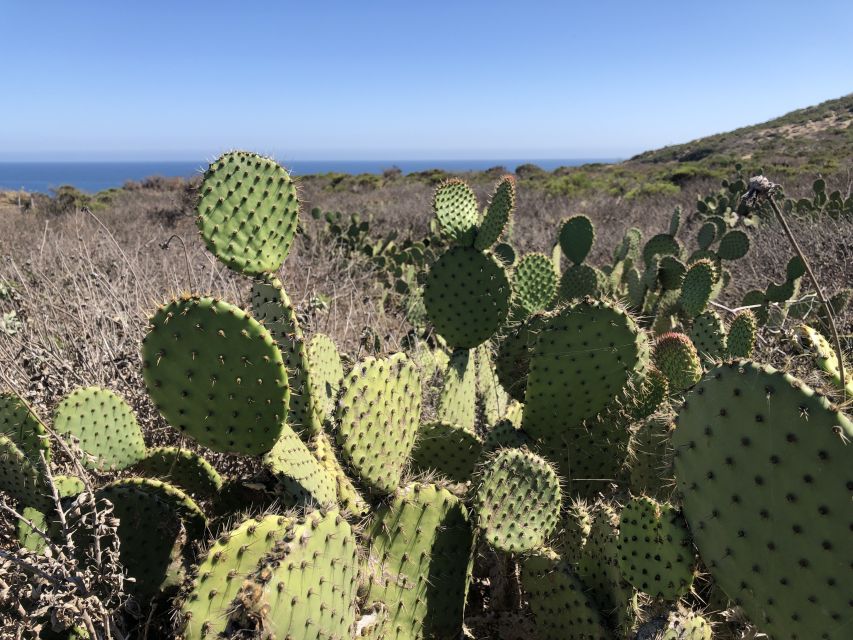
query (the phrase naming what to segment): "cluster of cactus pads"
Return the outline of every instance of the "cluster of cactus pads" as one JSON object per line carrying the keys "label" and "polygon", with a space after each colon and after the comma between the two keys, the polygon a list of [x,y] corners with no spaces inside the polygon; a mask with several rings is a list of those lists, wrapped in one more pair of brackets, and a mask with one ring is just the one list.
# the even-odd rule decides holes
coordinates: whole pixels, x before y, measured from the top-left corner
{"label": "cluster of cactus pads", "polygon": [[[147,448],[133,410],[106,388],[77,389],[60,403],[49,427],[14,393],[0,395],[0,490],[49,531],[56,516],[47,485],[57,486],[62,500],[84,491],[81,479],[50,475],[52,439],[76,445],[98,485],[95,496],[114,505],[122,560],[138,602],[167,601],[177,610],[175,632],[186,639],[256,637],[300,640],[360,637],[393,640],[461,638],[472,577],[484,557],[494,558],[504,582],[519,581],[539,640],[629,638],[710,640],[720,609],[731,607],[769,638],[840,640],[852,627],[849,538],[853,424],[826,399],[785,373],[751,362],[758,331],[793,298],[803,272],[793,260],[785,283],[748,294],[743,310],[724,321],[712,303],[731,279],[725,263],[748,254],[749,236],[708,206],[692,251],[680,240],[681,212],[676,210],[668,230],[643,242],[641,231],[629,228],[608,265],[592,266],[595,226],[585,215],[561,223],[551,257],[533,252],[517,260],[504,240],[515,209],[516,186],[512,177],[501,178],[483,212],[469,185],[453,179],[436,188],[433,207],[446,247],[425,273],[422,299],[437,345],[345,365],[327,335],[306,336],[278,275],[298,228],[299,205],[290,175],[271,159],[238,151],[213,162],[200,187],[197,224],[208,249],[227,266],[251,278],[251,310],[199,293],[168,301],[153,313],[142,346],[142,374],[151,400],[166,422],[194,446]],[[209,452],[255,458],[263,469],[253,478],[222,477],[205,457]],[[818,331],[804,325],[800,340],[830,375],[837,374],[838,358]],[[20,544],[44,552],[30,527],[19,525]]]}

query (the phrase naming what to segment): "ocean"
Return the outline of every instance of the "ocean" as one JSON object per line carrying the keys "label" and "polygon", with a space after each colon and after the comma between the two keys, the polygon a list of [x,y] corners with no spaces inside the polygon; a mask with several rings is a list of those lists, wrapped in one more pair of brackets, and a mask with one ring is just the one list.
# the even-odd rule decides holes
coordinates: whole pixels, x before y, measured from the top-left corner
{"label": "ocean", "polygon": [[[38,193],[48,193],[61,185],[71,185],[83,191],[92,193],[115,187],[121,187],[126,181],[138,181],[150,176],[177,177],[190,177],[203,171],[207,163],[202,161],[77,162],[0,162],[0,190],[19,190]],[[487,159],[483,160],[387,160],[365,161],[303,161],[283,162],[285,166],[296,175],[334,173],[360,174],[364,173],[379,174],[392,167],[399,167],[405,174],[433,169],[441,169],[451,172],[477,171],[500,166],[512,171],[521,164],[531,163],[549,171],[561,166],[575,166],[595,162],[612,162],[616,159]]]}

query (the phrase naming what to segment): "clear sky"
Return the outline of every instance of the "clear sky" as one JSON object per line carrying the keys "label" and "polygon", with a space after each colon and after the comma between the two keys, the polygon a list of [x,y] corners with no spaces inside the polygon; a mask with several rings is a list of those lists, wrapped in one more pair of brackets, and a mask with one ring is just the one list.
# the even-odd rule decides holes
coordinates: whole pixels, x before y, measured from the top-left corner
{"label": "clear sky", "polygon": [[0,0],[0,159],[197,159],[237,146],[275,154],[281,159],[615,158],[756,122],[853,91],[853,1],[596,0],[591,2],[415,1],[268,2],[204,0],[86,1]]}

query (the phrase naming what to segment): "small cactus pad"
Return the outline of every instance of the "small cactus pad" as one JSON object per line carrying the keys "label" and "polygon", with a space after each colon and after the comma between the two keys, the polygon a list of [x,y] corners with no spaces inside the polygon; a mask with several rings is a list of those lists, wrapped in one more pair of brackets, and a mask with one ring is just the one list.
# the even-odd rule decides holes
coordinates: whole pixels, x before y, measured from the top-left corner
{"label": "small cactus pad", "polygon": [[0,435],[7,435],[33,463],[40,461],[40,452],[44,453],[46,462],[50,462],[51,449],[46,428],[39,418],[18,395],[12,392],[0,393]]}
{"label": "small cactus pad", "polygon": [[287,172],[272,159],[245,152],[232,152],[225,154],[211,164],[205,174],[199,192],[197,225],[208,249],[229,267],[248,276],[279,270],[288,253],[297,227],[299,205],[295,186]]}
{"label": "small cactus pad", "polygon": [[158,480],[135,478],[124,478],[110,483],[96,492],[96,498],[109,500],[114,508],[113,513],[120,521],[118,532],[121,563],[135,582],[128,583],[132,592],[141,597],[147,597],[180,584],[185,576],[192,541],[201,538],[206,526],[206,518],[192,499],[179,489]]}
{"label": "small cactus pad", "polygon": [[41,462],[31,463],[14,441],[6,435],[0,434],[0,490],[4,491],[17,501],[26,506],[30,506],[43,511],[49,508],[50,502],[47,497],[47,488],[43,484],[40,472]]}
{"label": "small cactus pad", "polygon": [[135,465],[134,472],[142,476],[156,478],[165,481],[198,498],[208,499],[214,497],[221,488],[223,483],[222,478],[209,462],[195,452],[175,447],[161,447],[148,450],[145,458]]}
{"label": "small cactus pad", "polygon": [[460,179],[450,179],[438,186],[435,191],[433,199],[433,208],[443,235],[454,243],[465,246],[472,246],[479,216],[477,199],[470,187]]}
{"label": "small cactus pad", "polygon": [[664,413],[649,418],[639,425],[632,431],[630,443],[631,458],[629,462],[630,470],[630,486],[632,491],[637,494],[666,497],[673,492],[675,482],[672,466],[672,454],[671,437],[674,426],[672,416]]}
{"label": "small cactus pad", "polygon": [[802,382],[770,367],[742,361],[722,365],[709,372],[689,394],[679,414],[673,440],[677,486],[683,498],[683,510],[701,557],[715,581],[761,631],[774,638],[843,638],[853,623],[849,589],[844,589],[851,563],[849,522],[853,461],[849,440],[853,437],[853,423]]}
{"label": "small cactus pad", "polygon": [[418,638],[457,638],[462,632],[463,611],[470,578],[474,538],[466,509],[461,501],[445,489],[429,484],[414,483],[397,490],[385,505],[380,506],[366,533],[368,544],[367,574],[369,581],[366,602],[378,601],[386,603],[388,613],[384,636],[385,640],[408,640]]}
{"label": "small cactus pad", "polygon": [[728,355],[733,358],[750,358],[754,350],[757,334],[757,321],[756,316],[750,309],[746,309],[739,312],[731,322],[729,326],[727,341],[727,345]]}
{"label": "small cactus pad", "polygon": [[659,264],[659,278],[661,286],[667,290],[676,290],[681,288],[687,268],[685,264],[675,257],[670,255],[666,255],[661,258]]}
{"label": "small cactus pad", "polygon": [[425,472],[433,469],[453,482],[462,483],[470,479],[482,452],[483,444],[481,440],[473,431],[454,424],[437,421],[425,424],[420,428],[415,446],[412,452],[412,464],[415,470]]}
{"label": "small cactus pad", "polygon": [[694,317],[703,312],[708,305],[716,278],[716,270],[712,261],[703,259],[691,264],[685,273],[681,286],[680,302],[683,309],[689,316]]}
{"label": "small cactus pad", "polygon": [[145,455],[145,447],[141,430],[131,407],[120,397],[111,391],[97,387],[75,389],[57,407],[54,416],[54,427],[57,433],[74,437],[86,455],[83,462],[89,469],[123,469],[140,461]]}
{"label": "small cactus pad", "polygon": [[195,575],[184,595],[180,609],[184,622],[183,637],[188,640],[214,639],[226,631],[229,615],[244,580],[256,571],[260,562],[274,547],[294,520],[278,515],[269,515],[258,519],[250,518],[220,536],[211,546],[195,570]]}
{"label": "small cactus pad", "polygon": [[284,495],[285,503],[293,506],[313,501],[319,506],[336,505],[337,492],[335,480],[314,456],[305,444],[289,427],[285,425],[280,438],[263,459],[265,466],[278,482],[278,490]]}
{"label": "small cactus pad", "polygon": [[516,188],[514,176],[508,175],[501,178],[494,191],[479,229],[474,244],[475,248],[482,250],[488,249],[500,238],[510,221],[515,207]]}
{"label": "small cactus pad", "polygon": [[669,394],[670,385],[668,379],[660,370],[653,366],[649,366],[645,375],[630,395],[626,408],[631,418],[635,420],[641,420],[651,415],[660,408]]}
{"label": "small cactus pad", "polygon": [[697,238],[698,245],[701,250],[707,250],[716,239],[717,233],[717,226],[712,222],[705,222],[700,228]]}
{"label": "small cactus pad", "polygon": [[559,233],[559,243],[564,255],[577,266],[584,261],[593,245],[595,237],[594,225],[587,216],[578,215],[562,221]]}
{"label": "small cactus pad", "polygon": [[482,407],[484,419],[489,424],[494,423],[504,416],[511,400],[499,383],[492,360],[491,349],[485,344],[477,348],[476,353],[477,372],[476,387],[477,397]]}
{"label": "small cactus pad", "polygon": [[[839,357],[835,350],[829,342],[820,332],[805,324],[797,326],[797,336],[802,347],[813,355],[816,365],[828,375],[834,386],[845,391],[849,395],[853,396],[853,373],[845,361],[845,385],[842,387]],[[729,346],[731,349],[731,333],[728,339]]]}
{"label": "small cactus pad", "polygon": [[428,273],[424,289],[424,300],[429,317],[438,332],[451,347],[472,348],[488,340],[500,327],[508,315],[511,290],[505,270],[492,256],[470,247],[453,247],[435,262]]}
{"label": "small cactus pad", "polygon": [[668,381],[671,389],[678,392],[693,386],[701,378],[702,368],[698,353],[690,338],[681,333],[669,332],[658,337],[655,344],[654,355],[654,361],[656,368],[662,372]]}
{"label": "small cactus pad", "polygon": [[420,418],[421,402],[421,386],[417,369],[404,354],[396,354],[390,358],[380,359],[369,357],[355,365],[344,381],[336,412],[336,438],[343,460],[369,490],[380,493],[389,493],[399,486],[403,470],[413,447]]}
{"label": "small cactus pad", "polygon": [[551,260],[541,253],[531,253],[524,256],[516,266],[512,276],[512,287],[515,298],[527,315],[546,309],[555,297],[557,289],[557,276],[554,270]]}
{"label": "small cactus pad", "polygon": [[750,240],[746,233],[740,230],[730,230],[723,236],[717,249],[717,255],[724,260],[736,260],[742,258],[748,253],[750,246]]}
{"label": "small cactus pad", "polygon": [[714,310],[708,310],[696,317],[690,330],[689,336],[701,358],[706,362],[712,362],[725,356],[727,351],[726,344],[726,334],[723,322],[719,315]]}
{"label": "small cactus pad", "polygon": [[708,621],[701,615],[695,612],[687,610],[683,611],[680,610],[672,612],[668,615],[665,628],[659,636],[661,640],[712,640],[713,636],[712,628]]}
{"label": "small cactus pad", "polygon": [[545,314],[537,313],[527,318],[501,339],[495,360],[495,371],[501,385],[511,398],[524,403],[528,377],[531,353],[540,332],[544,324]]}
{"label": "small cactus pad", "polygon": [[356,596],[358,577],[358,552],[354,535],[349,525],[338,511],[311,511],[303,519],[290,522],[272,550],[260,563],[259,568],[243,583],[229,629],[240,637],[252,637],[252,632],[262,632],[261,637],[295,640],[316,640],[320,638],[348,638],[356,619]]}
{"label": "small cactus pad", "polygon": [[486,432],[483,442],[483,449],[487,451],[499,448],[508,447],[512,447],[519,448],[523,446],[531,444],[530,439],[511,419],[505,418],[500,420]]}
{"label": "small cactus pad", "polygon": [[672,236],[668,234],[658,234],[649,239],[643,248],[643,256],[644,264],[648,267],[652,265],[656,257],[661,257],[667,255],[671,255],[677,257],[681,255],[682,249],[677,240]]}
{"label": "small cactus pad", "polygon": [[209,297],[194,297],[173,301],[160,308],[152,318],[142,346],[143,376],[150,396],[166,420],[175,428],[216,451],[257,455],[268,451],[278,439],[283,427],[289,401],[288,380],[281,353],[267,329],[256,320],[235,306]]}
{"label": "small cactus pad", "polygon": [[321,432],[312,437],[308,444],[309,450],[334,481],[335,485],[338,503],[345,513],[361,516],[366,514],[368,510],[367,504],[344,471],[332,442],[326,432]]}
{"label": "small cactus pad", "polygon": [[295,309],[278,279],[269,275],[257,279],[253,282],[251,294],[253,316],[265,326],[279,347],[286,368],[290,394],[287,418],[287,423],[299,433],[305,432],[310,435],[319,431],[323,425],[315,420],[308,388],[309,370],[306,353],[306,347]]}
{"label": "small cactus pad", "polygon": [[637,497],[628,501],[621,510],[617,548],[617,560],[624,579],[637,589],[653,597],[674,600],[686,594],[691,588],[694,576],[693,571],[694,560],[689,532],[679,512],[672,505],[659,503],[649,497]]}
{"label": "small cactus pad", "polygon": [[344,375],[341,358],[336,346],[330,337],[324,334],[315,334],[308,343],[307,350],[308,365],[310,369],[309,382],[309,389],[312,406],[319,424],[324,424],[334,410],[334,404],[339,392],[341,381]]}
{"label": "small cactus pad", "polygon": [[451,356],[449,364],[444,374],[443,384],[438,399],[437,416],[440,421],[457,425],[473,432],[476,416],[476,392],[477,380],[474,350],[457,349]]}
{"label": "small cactus pad", "polygon": [[479,524],[488,543],[495,549],[507,552],[520,553],[542,548],[547,540],[554,532],[560,517],[560,506],[562,498],[559,478],[551,465],[541,457],[522,449],[501,449],[483,464],[482,473],[476,492],[475,501]]}
{"label": "small cactus pad", "polygon": [[560,280],[559,291],[559,298],[564,301],[580,299],[586,296],[597,297],[607,288],[607,278],[603,273],[594,267],[586,264],[576,264],[568,268],[563,274]]}
{"label": "small cactus pad", "polygon": [[598,414],[623,393],[629,382],[637,375],[643,375],[648,364],[648,340],[631,316],[617,306],[589,300],[565,307],[542,319],[543,326],[533,350],[527,384],[523,428],[534,439],[561,441],[565,431]]}
{"label": "small cactus pad", "polygon": [[551,557],[546,551],[525,557],[522,567],[521,581],[535,619],[536,639],[541,640],[607,640],[611,637],[606,628],[600,613],[590,601],[581,582],[567,561]]}

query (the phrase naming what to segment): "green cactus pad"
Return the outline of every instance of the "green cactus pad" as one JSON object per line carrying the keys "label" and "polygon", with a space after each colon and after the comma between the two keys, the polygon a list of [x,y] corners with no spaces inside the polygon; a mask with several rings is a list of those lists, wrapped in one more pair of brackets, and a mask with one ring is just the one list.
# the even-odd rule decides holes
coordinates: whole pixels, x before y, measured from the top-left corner
{"label": "green cactus pad", "polygon": [[[533,350],[527,384],[523,428],[533,439],[562,443],[565,432],[599,413],[620,396],[634,377],[643,375],[649,363],[647,337],[627,313],[614,305],[592,301],[583,301],[554,312],[543,319],[543,326]],[[586,384],[594,377],[596,384]]]}
{"label": "green cactus pad", "polygon": [[221,488],[223,483],[222,478],[209,462],[195,452],[174,447],[162,447],[149,450],[145,458],[135,465],[134,472],[142,476],[156,478],[165,481],[198,498],[210,499],[214,497]]}
{"label": "green cactus pad", "polygon": [[121,563],[135,582],[127,583],[130,591],[142,598],[153,596],[158,592],[176,587],[183,581],[189,562],[191,542],[202,537],[206,526],[205,516],[192,499],[177,488],[158,480],[137,478],[124,478],[113,482],[96,491],[96,498],[109,500],[113,507],[113,515],[120,520],[118,532]]}
{"label": "green cactus pad", "polygon": [[484,217],[476,236],[474,247],[482,251],[488,249],[501,237],[511,220],[515,208],[516,188],[514,176],[506,175],[499,181],[491,198]]}
{"label": "green cactus pad", "polygon": [[576,575],[568,562],[550,557],[545,552],[526,557],[522,566],[521,581],[536,623],[536,636],[538,640],[606,640],[612,637],[606,628],[600,613],[590,601],[581,582]]}
{"label": "green cactus pad", "polygon": [[728,224],[725,219],[721,216],[717,215],[712,215],[707,218],[707,222],[710,222],[715,225],[716,229],[716,239],[720,239],[724,236],[728,229]]}
{"label": "green cactus pad", "polygon": [[694,385],[702,376],[702,365],[696,348],[691,340],[683,334],[672,332],[659,336],[655,344],[654,359],[656,368],[662,372],[667,379],[671,388],[675,391],[682,391]]}
{"label": "green cactus pad", "polygon": [[583,501],[572,501],[565,510],[561,519],[559,536],[556,548],[562,559],[568,561],[571,565],[575,565],[579,562],[583,549],[587,542],[591,532],[592,520],[588,504]]}
{"label": "green cactus pad", "polygon": [[478,203],[475,195],[469,186],[461,179],[450,179],[438,186],[435,191],[433,199],[433,209],[441,229],[442,235],[452,242],[462,246],[472,246],[479,218]]}
{"label": "green cactus pad", "polygon": [[757,321],[756,316],[751,310],[746,309],[739,312],[729,325],[727,340],[727,345],[728,355],[733,358],[748,358],[752,356],[756,342],[757,332]]}
{"label": "green cactus pad", "polygon": [[647,291],[647,286],[643,281],[642,277],[637,269],[631,268],[626,273],[625,279],[627,292],[627,302],[632,309],[642,309]]}
{"label": "green cactus pad", "polygon": [[310,369],[309,384],[312,405],[315,411],[318,423],[323,424],[328,420],[334,410],[334,406],[344,374],[340,355],[335,344],[330,337],[324,334],[315,334],[308,343],[307,350],[307,357]]}
{"label": "green cactus pad", "polygon": [[251,292],[251,304],[253,317],[260,321],[268,330],[278,346],[285,365],[290,393],[287,419],[287,423],[299,433],[305,432],[309,436],[320,431],[322,423],[315,420],[311,396],[308,391],[309,379],[309,368],[306,353],[306,347],[295,309],[278,279],[271,275],[254,280]]}
{"label": "green cactus pad", "polygon": [[723,236],[717,249],[717,255],[724,260],[736,260],[742,258],[748,253],[750,246],[750,240],[746,233],[740,230],[730,230]]}
{"label": "green cactus pad", "polygon": [[483,442],[473,431],[454,424],[437,421],[424,424],[419,431],[417,440],[412,453],[412,465],[415,470],[425,472],[434,469],[453,482],[462,483],[469,481],[483,450]]}
{"label": "green cactus pad", "polygon": [[629,462],[630,470],[630,485],[632,492],[666,499],[671,495],[675,484],[672,464],[673,452],[671,442],[673,426],[673,417],[666,412],[649,418],[635,428],[632,433],[629,446],[632,454]]}
{"label": "green cactus pad", "polygon": [[688,396],[680,412],[673,437],[677,486],[683,498],[683,509],[701,557],[717,583],[761,631],[775,638],[843,638],[853,622],[848,589],[843,588],[851,564],[849,520],[853,450],[848,444],[853,435],[853,423],[802,382],[772,368],[745,361],[721,365],[707,374]]}
{"label": "green cactus pad", "polygon": [[480,403],[485,421],[490,424],[498,421],[506,412],[511,400],[499,383],[491,355],[491,351],[486,345],[482,345],[476,349],[476,368],[477,372],[476,387],[477,396]]}
{"label": "green cactus pad", "polygon": [[500,450],[483,464],[482,473],[475,495],[475,501],[479,524],[487,542],[497,550],[514,553],[521,553],[541,548],[554,532],[560,517],[560,506],[562,498],[559,478],[550,464],[542,458],[526,450],[510,448]]}
{"label": "green cactus pad", "polygon": [[385,640],[409,640],[415,638],[455,638],[460,636],[473,556],[474,537],[466,509],[462,502],[445,489],[428,484],[414,483],[397,490],[387,503],[380,506],[367,531],[368,552],[367,571],[369,581],[365,602],[381,601],[387,605],[388,615],[384,636]]}
{"label": "green cactus pad", "polygon": [[501,385],[511,398],[519,402],[524,402],[531,354],[533,348],[544,323],[545,314],[538,313],[529,317],[504,336],[499,344],[495,364],[495,371]]}
{"label": "green cactus pad", "polygon": [[751,307],[750,311],[755,314],[756,320],[759,326],[763,326],[767,323],[769,316],[769,309],[768,300],[764,292],[757,290],[749,290],[744,296],[740,306]]}
{"label": "green cactus pad", "polygon": [[583,215],[577,215],[565,220],[561,224],[559,234],[559,243],[564,255],[577,266],[584,261],[593,245],[595,237],[594,225],[588,217]]}
{"label": "green cactus pad", "polygon": [[716,239],[717,235],[717,228],[715,224],[711,222],[705,222],[701,227],[699,231],[697,240],[700,249],[707,250]]}
{"label": "green cactus pad", "polygon": [[513,247],[509,244],[505,242],[500,242],[491,250],[496,259],[509,268],[516,263],[516,253]]}
{"label": "green cactus pad", "polygon": [[385,359],[368,358],[356,364],[344,381],[336,412],[337,427],[336,438],[344,463],[354,471],[360,482],[372,492],[389,493],[399,486],[403,470],[413,447],[420,418],[421,400],[421,387],[417,369],[403,353]]}
{"label": "green cactus pad", "polygon": [[654,366],[649,366],[645,375],[636,388],[630,394],[626,409],[633,420],[641,420],[651,415],[660,408],[669,394],[669,382],[666,376]]}
{"label": "green cactus pad", "polygon": [[640,258],[640,248],[642,241],[643,235],[641,230],[635,227],[627,229],[620,243],[614,251],[614,263],[623,260],[628,260],[635,262]]}
{"label": "green cactus pad", "polygon": [[337,492],[335,480],[321,464],[319,460],[312,455],[308,448],[290,428],[285,426],[279,439],[263,459],[264,465],[278,482],[278,491],[283,494],[286,504],[293,506],[312,501],[319,506],[335,505],[337,500]]}
{"label": "green cactus pad", "polygon": [[440,335],[453,347],[472,348],[488,340],[501,326],[508,314],[511,291],[506,273],[501,265],[491,255],[483,253],[471,247],[453,247],[439,258],[432,266],[427,276],[424,291],[424,301],[431,321]]}
{"label": "green cactus pad", "polygon": [[694,319],[689,336],[701,358],[706,362],[712,362],[725,357],[727,351],[725,327],[721,318],[715,311],[710,310],[701,314]]}
{"label": "green cactus pad", "polygon": [[312,437],[308,444],[309,449],[335,483],[338,504],[345,513],[362,516],[368,512],[368,506],[345,472],[339,461],[338,456],[330,439],[326,433],[322,432]]}
{"label": "green cactus pad", "polygon": [[701,260],[692,264],[685,272],[681,287],[680,302],[683,309],[691,317],[697,316],[705,310],[711,297],[713,287],[716,280],[716,271],[712,262],[708,260]]}
{"label": "green cactus pad", "polygon": [[444,375],[443,385],[439,395],[438,404],[436,415],[440,421],[461,426],[463,429],[474,430],[476,415],[476,396],[477,376],[475,354],[473,350],[457,349],[451,356],[449,364]]}
{"label": "green cactus pad", "polygon": [[0,393],[0,435],[7,435],[33,463],[40,462],[40,453],[44,454],[46,462],[50,462],[51,447],[46,428],[39,418],[18,395],[12,392]]}
{"label": "green cactus pad", "polygon": [[222,534],[211,546],[195,570],[195,574],[181,600],[180,613],[184,621],[183,636],[184,640],[197,640],[217,638],[226,631],[231,611],[244,580],[256,571],[261,560],[270,553],[292,523],[294,519],[278,515],[268,515],[261,518],[249,518],[229,531]]}
{"label": "green cactus pad", "polygon": [[692,611],[683,611],[679,610],[668,615],[665,628],[660,636],[660,640],[712,640],[713,636],[712,627],[702,615]]}
{"label": "green cactus pad", "polygon": [[47,496],[47,488],[43,483],[40,471],[41,463],[32,463],[11,438],[0,433],[0,490],[4,491],[17,501],[26,506],[30,506],[43,511],[49,508],[50,502]]}
{"label": "green cactus pad", "polygon": [[674,256],[668,255],[662,257],[659,263],[659,279],[662,287],[667,290],[676,290],[681,288],[687,268],[684,263]]}
{"label": "green cactus pad", "polygon": [[[43,512],[33,507],[24,507],[22,515],[47,534],[54,540],[58,532],[58,524],[56,520],[55,505],[52,500],[49,488],[45,486],[45,492],[50,505],[47,511]],[[18,520],[16,527],[16,536],[21,546],[37,553],[41,553],[47,545],[43,537],[37,533],[26,523],[22,520]],[[53,478],[59,499],[75,497],[84,491],[85,487],[81,479],[73,476],[56,475]]]}
{"label": "green cactus pad", "polygon": [[579,299],[588,296],[599,297],[607,286],[607,277],[596,268],[586,264],[578,264],[570,267],[564,272],[560,280],[559,293],[560,299],[564,301]]}
{"label": "green cactus pad", "polygon": [[520,428],[509,419],[506,418],[499,421],[487,431],[483,441],[483,449],[487,451],[499,448],[507,448],[511,447],[518,448],[532,444],[529,438]]}
{"label": "green cactus pad", "polygon": [[[829,342],[821,333],[805,324],[797,326],[797,334],[801,346],[813,355],[816,365],[827,374],[835,387],[843,390],[853,397],[853,372],[845,361],[845,385],[842,386],[839,357],[835,350]],[[731,346],[731,334],[728,341]]]}
{"label": "green cactus pad", "polygon": [[557,292],[557,276],[554,270],[551,260],[541,253],[531,253],[524,256],[515,267],[512,278],[512,287],[515,298],[524,310],[527,315],[547,308],[554,298]]}
{"label": "green cactus pad", "polygon": [[790,259],[786,265],[786,281],[793,281],[798,280],[804,276],[807,271],[806,266],[802,259],[799,256],[795,256]]}
{"label": "green cactus pad", "polygon": [[677,508],[665,503],[661,504],[648,497],[635,497],[626,503],[621,510],[617,548],[617,560],[624,579],[637,589],[653,597],[674,600],[686,594],[693,584],[693,571],[694,559],[688,530]]}
{"label": "green cactus pad", "polygon": [[658,234],[649,239],[643,248],[643,256],[644,264],[648,267],[652,265],[654,257],[661,257],[667,255],[674,256],[678,258],[682,252],[681,244],[672,236],[668,234]]}
{"label": "green cactus pad", "polygon": [[286,170],[272,159],[245,152],[231,152],[225,154],[211,164],[205,174],[199,192],[197,225],[208,249],[229,267],[248,276],[279,270],[288,253],[297,227],[299,205],[295,186]]}
{"label": "green cactus pad", "polygon": [[281,353],[267,329],[256,320],[235,306],[209,297],[193,297],[173,301],[160,308],[152,318],[142,346],[143,375],[149,394],[163,416],[172,426],[206,446],[217,451],[257,455],[268,451],[278,439],[282,431],[289,401],[288,379]]}
{"label": "green cactus pad", "polygon": [[54,427],[57,433],[74,437],[86,455],[83,460],[84,465],[92,469],[123,469],[140,461],[145,455],[145,446],[140,427],[130,406],[120,397],[111,391],[97,387],[75,389],[57,407],[54,414]]}
{"label": "green cactus pad", "polygon": [[272,550],[261,562],[257,571],[245,581],[238,595],[229,630],[239,637],[260,637],[296,640],[316,640],[320,638],[348,638],[356,619],[356,596],[358,577],[358,552],[355,538],[349,525],[338,511],[312,511],[300,520],[291,522]]}

